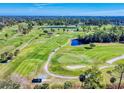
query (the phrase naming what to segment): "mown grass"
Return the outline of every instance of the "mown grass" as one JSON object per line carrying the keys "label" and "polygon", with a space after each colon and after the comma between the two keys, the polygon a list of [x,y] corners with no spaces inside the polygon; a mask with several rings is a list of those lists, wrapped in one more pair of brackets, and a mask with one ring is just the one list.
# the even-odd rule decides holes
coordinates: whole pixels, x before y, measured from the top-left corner
{"label": "mown grass", "polygon": [[[50,53],[55,49],[64,44],[68,41],[69,38],[72,38],[76,36],[81,33],[74,33],[67,32],[63,33],[60,33],[59,36],[56,36],[56,33],[50,37],[49,38],[46,34],[39,37],[38,37],[31,42],[27,47],[21,50],[18,56],[13,59],[13,61],[4,65],[2,64],[0,64],[0,67],[4,68],[1,70],[2,74],[0,74],[1,78],[7,77],[12,75],[13,74],[19,74],[20,76],[27,77],[31,75],[33,76],[32,79],[35,75],[36,76],[42,72],[43,71],[43,67]],[[35,28],[26,36],[25,37],[21,36],[16,38],[25,39],[25,43],[28,39],[30,39],[40,34],[41,32],[42,34],[42,31],[36,28]],[[18,39],[15,39],[15,41],[19,42]],[[13,45],[13,43],[11,40],[12,44],[10,45]],[[34,71],[36,72],[38,73],[34,73]],[[29,38],[27,39],[24,38]],[[37,66],[38,64],[38,68]]]}
{"label": "mown grass", "polygon": [[124,59],[120,59],[122,60],[119,60],[113,63],[114,64],[124,64]]}
{"label": "mown grass", "polygon": [[[21,46],[33,38],[37,36],[37,37],[38,38],[33,39],[28,46],[21,50],[18,56],[16,57],[10,62],[6,64],[0,64],[0,78],[5,78],[9,77],[14,74],[17,74],[21,76],[22,77],[28,77],[33,78],[40,74],[42,74],[43,70],[43,67],[50,53],[60,46],[64,44],[69,40],[67,39],[75,38],[79,35],[81,35],[84,33],[82,32],[64,32],[61,30],[56,30],[52,36],[50,37],[49,38],[47,34],[40,36],[38,36],[39,34],[43,33],[43,31],[37,27],[34,27],[31,32],[26,35],[17,34],[16,32],[17,26],[11,26],[13,27],[8,27],[4,28],[3,32],[0,32],[0,53],[2,53],[2,51],[8,51],[12,52],[15,49]],[[57,74],[71,76],[78,76],[82,73],[87,69],[94,65],[97,67],[107,65],[106,62],[108,60],[121,55],[124,53],[124,46],[123,44],[115,43],[111,43],[109,44],[97,44],[95,45],[97,46],[92,49],[87,49],[85,48],[90,46],[88,45],[82,45],[74,47],[69,44],[58,51],[52,59],[52,60],[49,66],[49,71],[54,73]],[[109,78],[112,77],[105,72],[114,68],[106,68],[108,69],[103,69],[101,70],[104,76],[105,82],[109,82]],[[70,70],[65,67],[72,65],[85,65],[86,67],[80,69]],[[120,60],[114,63],[112,64],[114,65],[119,63],[123,63],[124,60]],[[5,37],[5,33],[8,33],[9,35],[6,39]],[[108,25],[108,28],[110,28],[110,25]],[[13,36],[16,35],[18,36]]]}
{"label": "mown grass", "polygon": [[[11,37],[9,37],[6,39],[5,40],[3,36],[3,39],[1,36],[0,45],[0,50],[1,48],[0,53],[3,53],[5,51],[9,51],[13,52],[11,51],[18,47],[29,41],[29,40],[38,35],[40,35],[38,34],[42,32],[38,30],[37,30],[35,26],[32,30],[32,31],[25,35],[22,35],[21,33],[17,33],[15,31],[12,36],[11,34]],[[14,29],[13,27],[11,27],[7,28],[10,29],[9,32],[7,31],[9,30],[5,30],[6,34],[8,32],[8,34],[12,33],[13,32],[12,28]],[[1,33],[5,33],[3,32],[5,31],[1,32]],[[17,29],[16,27],[15,30],[16,29]]]}
{"label": "mown grass", "polygon": [[[60,46],[61,45],[63,45],[66,41],[67,43],[68,37],[68,35],[64,34],[63,35],[57,36],[58,37],[53,36],[49,38],[47,38],[44,36],[39,37],[31,42],[31,44],[25,48],[21,50],[21,52],[19,54],[12,62],[5,64],[5,69],[3,64],[0,64],[0,67],[7,70],[1,70],[2,74],[0,74],[1,77],[5,77],[9,76],[13,74],[20,74],[18,75],[26,77],[33,73],[32,77],[33,76],[36,76],[36,74],[42,74],[37,72],[41,72],[43,71],[39,71],[42,66],[43,66],[47,59],[49,54],[56,48]],[[43,42],[41,42],[39,41],[42,41],[43,39]],[[38,42],[40,42],[40,43],[35,43]],[[38,64],[38,68],[37,66]],[[36,72],[38,73],[35,73]]]}
{"label": "mown grass", "polygon": [[[7,41],[15,36],[13,35],[16,35],[17,25],[13,25],[15,26],[11,26],[7,27],[9,26],[3,28],[3,29],[0,33],[0,47],[2,50],[2,48],[7,46]],[[7,34],[7,37],[5,37],[5,34]]]}
{"label": "mown grass", "polygon": [[[95,47],[91,49],[87,49],[84,47],[89,47],[89,45],[83,45],[75,47],[73,47],[69,45],[63,48],[57,52],[55,56],[54,56],[50,65],[50,71],[54,72],[53,73],[65,75],[71,75],[75,76],[79,74],[80,74],[89,67],[95,65],[97,67],[103,66],[105,65],[109,65],[106,62],[106,61],[118,56],[122,56],[120,55],[124,54],[124,44],[114,43],[110,43],[112,44],[96,44],[96,47]],[[66,65],[67,66],[69,65],[85,65],[88,67],[86,68],[84,68],[76,70],[70,70],[66,69]]]}

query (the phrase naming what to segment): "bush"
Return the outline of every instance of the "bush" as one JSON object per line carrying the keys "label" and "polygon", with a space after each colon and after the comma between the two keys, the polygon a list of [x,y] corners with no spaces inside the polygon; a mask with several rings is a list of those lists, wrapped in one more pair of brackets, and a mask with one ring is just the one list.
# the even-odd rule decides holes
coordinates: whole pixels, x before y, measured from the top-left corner
{"label": "bush", "polygon": [[2,80],[4,81],[0,81],[0,89],[19,89],[20,88],[20,84],[17,83],[10,80]]}
{"label": "bush", "polygon": [[46,30],[42,31],[45,33],[48,33],[48,31]]}
{"label": "bush", "polygon": [[17,50],[14,51],[14,56],[17,56],[19,52],[18,48]]}
{"label": "bush", "polygon": [[41,85],[35,85],[34,89],[49,89],[49,84],[48,83],[44,83]]}
{"label": "bush", "polygon": [[110,82],[113,83],[117,82],[116,81],[116,79],[117,78],[114,77],[110,78]]}
{"label": "bush", "polygon": [[89,46],[92,48],[95,47],[95,44],[91,43],[90,44]]}
{"label": "bush", "polygon": [[66,81],[64,84],[64,89],[68,89],[72,88],[72,83],[70,81]]}

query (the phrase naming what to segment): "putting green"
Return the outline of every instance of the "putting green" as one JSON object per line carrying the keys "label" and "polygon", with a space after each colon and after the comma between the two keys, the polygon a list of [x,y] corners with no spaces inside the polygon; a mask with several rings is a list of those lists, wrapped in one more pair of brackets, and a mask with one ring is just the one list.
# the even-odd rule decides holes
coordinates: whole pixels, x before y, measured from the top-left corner
{"label": "putting green", "polygon": [[85,56],[78,54],[67,53],[63,53],[58,59],[58,62],[61,64],[65,64],[69,65],[74,64],[83,64],[81,63],[85,64],[87,64],[91,61],[89,60],[87,60],[89,59]]}

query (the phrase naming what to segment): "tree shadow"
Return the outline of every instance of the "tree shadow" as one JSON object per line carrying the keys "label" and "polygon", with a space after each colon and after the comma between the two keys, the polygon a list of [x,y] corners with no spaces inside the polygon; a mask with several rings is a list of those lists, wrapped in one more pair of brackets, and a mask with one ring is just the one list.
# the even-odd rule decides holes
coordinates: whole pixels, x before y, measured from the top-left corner
{"label": "tree shadow", "polygon": [[0,63],[7,63],[7,60],[0,60]]}
{"label": "tree shadow", "polygon": [[83,47],[86,49],[93,49],[90,47]]}

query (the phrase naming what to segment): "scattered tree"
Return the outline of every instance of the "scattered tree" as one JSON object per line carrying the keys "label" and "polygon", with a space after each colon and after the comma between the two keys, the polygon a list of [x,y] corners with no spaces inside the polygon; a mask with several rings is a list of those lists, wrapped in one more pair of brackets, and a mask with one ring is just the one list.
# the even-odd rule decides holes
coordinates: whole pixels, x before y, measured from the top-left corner
{"label": "scattered tree", "polygon": [[120,74],[119,79],[118,90],[120,88],[123,77],[124,71],[124,64],[117,64],[119,65],[115,66],[115,71],[116,71]]}
{"label": "scattered tree", "polygon": [[85,71],[84,74],[80,75],[79,79],[82,83],[82,87],[87,89],[91,89],[102,88],[104,87],[103,81],[103,77],[101,71],[99,71],[96,67],[92,67],[92,68]]}
{"label": "scattered tree", "polygon": [[8,36],[7,32],[5,35],[6,39]]}
{"label": "scattered tree", "polygon": [[123,77],[124,71],[124,64],[119,64],[116,66],[115,67],[113,71],[113,72],[117,72],[118,74],[116,75],[120,74],[118,75],[120,76],[113,75],[112,71],[111,73],[107,73],[109,74],[113,77],[110,78],[110,81],[113,85],[116,81],[116,79],[119,79],[118,88],[119,89],[120,89]]}

